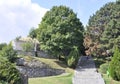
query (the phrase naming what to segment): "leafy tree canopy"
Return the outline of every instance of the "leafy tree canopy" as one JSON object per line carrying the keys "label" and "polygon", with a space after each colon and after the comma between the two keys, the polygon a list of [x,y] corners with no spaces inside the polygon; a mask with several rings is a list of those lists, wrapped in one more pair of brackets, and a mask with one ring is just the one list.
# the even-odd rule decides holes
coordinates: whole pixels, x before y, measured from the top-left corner
{"label": "leafy tree canopy", "polygon": [[29,32],[29,35],[28,36],[32,38],[36,38],[37,36],[37,30],[35,28],[31,28]]}
{"label": "leafy tree canopy", "polygon": [[83,53],[84,49],[83,44],[83,35],[84,29],[81,22],[80,21],[77,17],[77,15],[69,8],[65,6],[54,6],[51,10],[47,12],[43,18],[38,30],[37,37],[39,39],[41,47],[41,49],[45,50],[56,56],[63,55],[63,56],[67,56],[73,48],[73,46],[76,46],[78,49],[79,53]]}
{"label": "leafy tree canopy", "polygon": [[0,50],[3,50],[1,49],[7,45],[8,44],[4,43],[1,43],[0,46]]}

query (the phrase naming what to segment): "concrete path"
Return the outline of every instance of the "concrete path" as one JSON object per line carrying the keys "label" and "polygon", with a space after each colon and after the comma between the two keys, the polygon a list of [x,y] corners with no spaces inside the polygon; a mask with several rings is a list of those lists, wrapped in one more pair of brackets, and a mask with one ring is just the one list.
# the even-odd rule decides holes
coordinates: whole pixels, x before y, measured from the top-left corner
{"label": "concrete path", "polygon": [[88,59],[87,56],[82,56],[79,60],[77,67],[75,71],[75,73],[73,79],[73,84],[105,84],[103,79],[101,75],[101,74],[96,71],[95,64],[92,58],[93,57],[88,56],[90,57]]}

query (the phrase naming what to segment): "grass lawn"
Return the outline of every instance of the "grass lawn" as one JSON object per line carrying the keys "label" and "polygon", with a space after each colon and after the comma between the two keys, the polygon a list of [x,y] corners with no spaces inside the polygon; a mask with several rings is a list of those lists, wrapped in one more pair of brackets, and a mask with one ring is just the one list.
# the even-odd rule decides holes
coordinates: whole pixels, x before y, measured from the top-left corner
{"label": "grass lawn", "polygon": [[72,76],[74,75],[70,74],[67,74],[65,75],[54,76],[48,77],[34,78],[30,78],[29,80],[29,84],[72,84]]}
{"label": "grass lawn", "polygon": [[29,56],[21,56],[27,60],[25,61],[30,61],[34,59],[36,59],[48,65],[52,68],[57,69],[63,69],[68,73],[69,73],[73,74],[74,72],[74,70],[68,67],[67,66],[66,64],[61,61],[57,60],[59,59],[54,59],[42,58]]}

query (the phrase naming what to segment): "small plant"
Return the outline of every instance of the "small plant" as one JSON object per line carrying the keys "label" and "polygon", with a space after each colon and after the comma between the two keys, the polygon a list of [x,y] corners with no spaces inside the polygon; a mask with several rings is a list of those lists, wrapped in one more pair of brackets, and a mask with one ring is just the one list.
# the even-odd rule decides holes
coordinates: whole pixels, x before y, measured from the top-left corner
{"label": "small plant", "polygon": [[114,52],[114,54],[112,58],[112,61],[110,63],[110,74],[113,79],[120,81],[120,51],[117,47]]}
{"label": "small plant", "polygon": [[107,71],[109,67],[109,64],[107,63],[103,64],[100,66],[100,72],[104,74],[106,74]]}
{"label": "small plant", "polygon": [[74,68],[78,61],[79,57],[79,53],[77,47],[74,47],[74,48],[70,53],[67,59],[67,64],[69,67],[73,67]]}

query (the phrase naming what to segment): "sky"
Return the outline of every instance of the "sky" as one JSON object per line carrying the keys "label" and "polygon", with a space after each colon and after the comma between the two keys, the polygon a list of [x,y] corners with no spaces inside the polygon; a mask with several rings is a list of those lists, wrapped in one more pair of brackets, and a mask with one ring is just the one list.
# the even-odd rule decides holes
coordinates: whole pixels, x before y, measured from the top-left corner
{"label": "sky", "polygon": [[42,18],[46,12],[47,11],[48,11],[54,6],[64,5],[68,7],[74,11],[77,15],[77,16],[83,24],[85,27],[87,24],[90,16],[91,16],[104,5],[108,2],[112,2],[117,0],[0,0],[0,43],[7,42],[5,43],[9,43],[12,40],[19,36],[25,37],[27,36],[29,32],[32,27],[38,28],[38,23],[39,25],[42,19]]}

